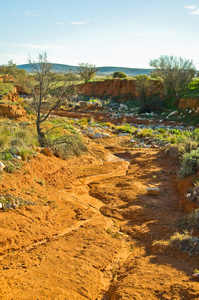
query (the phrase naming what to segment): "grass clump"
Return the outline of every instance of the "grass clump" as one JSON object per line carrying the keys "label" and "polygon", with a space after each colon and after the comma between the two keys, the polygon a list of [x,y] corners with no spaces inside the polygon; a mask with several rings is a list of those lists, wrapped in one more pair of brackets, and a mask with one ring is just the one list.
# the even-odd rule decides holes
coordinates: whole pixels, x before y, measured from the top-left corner
{"label": "grass clump", "polygon": [[188,231],[183,231],[185,232],[181,233],[178,232],[171,236],[169,240],[163,240],[155,241],[153,242],[153,246],[155,246],[157,245],[165,248],[170,247],[178,249],[176,250],[181,250],[190,254],[191,255],[195,254],[199,254],[199,238],[197,237],[192,236]]}
{"label": "grass clump", "polygon": [[186,228],[188,230],[199,230],[199,209],[195,209],[195,210],[187,215],[182,219],[179,222],[179,226],[184,229]]}
{"label": "grass clump", "polygon": [[192,254],[198,254],[199,252],[199,239],[198,237],[194,237],[190,235],[186,230],[184,233],[176,233],[170,238],[170,242],[171,246],[175,247],[179,249],[189,253]]}
{"label": "grass clump", "polygon": [[115,127],[116,130],[123,133],[128,133],[132,134],[134,131],[134,129],[129,125],[131,124],[126,124],[124,125],[120,125]]}
{"label": "grass clump", "polygon": [[183,179],[193,174],[198,170],[199,170],[199,148],[195,149],[197,150],[193,150],[189,153],[184,153],[182,156],[181,164],[180,168],[178,172],[179,179]]}
{"label": "grass clump", "polygon": [[74,155],[79,156],[84,152],[88,149],[87,148],[84,144],[83,141],[79,135],[66,135],[62,137],[50,142],[50,145],[54,153],[54,155],[62,159],[66,159]]}

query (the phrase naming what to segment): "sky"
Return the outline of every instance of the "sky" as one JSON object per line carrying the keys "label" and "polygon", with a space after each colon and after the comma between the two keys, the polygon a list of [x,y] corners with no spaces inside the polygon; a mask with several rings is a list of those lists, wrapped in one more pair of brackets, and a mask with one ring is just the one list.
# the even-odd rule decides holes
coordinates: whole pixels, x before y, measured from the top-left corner
{"label": "sky", "polygon": [[162,55],[171,55],[188,59],[193,61],[197,69],[199,69],[199,0],[75,0],[9,0],[5,1],[1,0],[0,58],[0,65],[5,64],[10,60],[17,64],[27,64],[29,56],[35,62],[38,58],[38,54],[46,51],[50,62],[77,66],[81,62],[93,64],[97,66],[109,66],[137,68],[149,68],[150,59],[158,58]]}

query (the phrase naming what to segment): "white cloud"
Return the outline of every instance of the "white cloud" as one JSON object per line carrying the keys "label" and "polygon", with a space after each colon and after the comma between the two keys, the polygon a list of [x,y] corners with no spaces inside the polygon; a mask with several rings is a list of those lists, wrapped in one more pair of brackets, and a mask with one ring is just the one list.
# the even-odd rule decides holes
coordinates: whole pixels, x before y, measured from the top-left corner
{"label": "white cloud", "polygon": [[66,24],[63,22],[56,22],[55,24],[60,26],[64,26]]}
{"label": "white cloud", "polygon": [[23,44],[7,43],[0,43],[1,46],[19,47],[33,48],[38,49],[67,49],[68,47],[69,46],[65,46],[51,45],[45,45],[29,44]]}
{"label": "white cloud", "polygon": [[85,21],[83,22],[72,22],[69,24],[76,25],[83,25],[88,23]]}
{"label": "white cloud", "polygon": [[83,21],[79,21],[75,22],[77,21],[73,22],[70,22],[70,24],[75,25],[84,25],[88,23],[95,22],[102,22],[102,20],[94,19],[87,19]]}
{"label": "white cloud", "polygon": [[173,31],[164,31],[162,32],[137,32],[129,34],[127,35],[130,36],[160,36],[169,35],[173,33]]}
{"label": "white cloud", "polygon": [[152,32],[139,32],[130,34],[132,36],[151,36],[156,34]]}
{"label": "white cloud", "polygon": [[43,16],[41,12],[42,11],[36,10],[32,10],[30,11],[22,13],[27,16],[42,17]]}
{"label": "white cloud", "polygon": [[191,5],[184,5],[184,9],[185,8],[189,10],[193,10],[197,8],[197,6]]}
{"label": "white cloud", "polygon": [[194,5],[184,5],[184,9],[185,7],[188,11],[189,9],[189,14],[195,15],[199,15],[199,7]]}
{"label": "white cloud", "polygon": [[199,8],[197,8],[197,9],[192,11],[190,14],[195,15],[199,15]]}

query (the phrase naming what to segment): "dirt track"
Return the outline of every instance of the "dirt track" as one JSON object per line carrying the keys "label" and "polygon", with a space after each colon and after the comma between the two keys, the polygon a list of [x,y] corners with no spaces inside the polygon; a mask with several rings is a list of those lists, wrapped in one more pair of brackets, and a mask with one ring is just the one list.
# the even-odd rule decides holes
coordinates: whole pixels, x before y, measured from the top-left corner
{"label": "dirt track", "polygon": [[[23,170],[15,174],[7,174],[0,182],[0,189],[6,193],[19,195],[36,203],[36,205],[28,206],[21,209],[0,213],[1,224],[0,253],[0,277],[1,281],[0,292],[0,299],[11,300],[56,299],[79,300],[91,299],[95,300],[138,299],[199,299],[199,283],[192,280],[193,269],[198,268],[198,260],[174,249],[167,252],[151,247],[154,240],[167,239],[178,230],[178,220],[182,218],[184,213],[179,206],[180,197],[177,192],[175,179],[176,163],[164,154],[163,150],[124,148],[116,145],[116,140],[113,138],[101,144],[89,141],[89,154],[66,161],[62,161],[54,157],[46,157],[41,155],[26,165]],[[156,196],[148,196],[146,187],[155,187],[160,188],[160,194]],[[41,186],[35,178],[44,179],[45,185]]]}

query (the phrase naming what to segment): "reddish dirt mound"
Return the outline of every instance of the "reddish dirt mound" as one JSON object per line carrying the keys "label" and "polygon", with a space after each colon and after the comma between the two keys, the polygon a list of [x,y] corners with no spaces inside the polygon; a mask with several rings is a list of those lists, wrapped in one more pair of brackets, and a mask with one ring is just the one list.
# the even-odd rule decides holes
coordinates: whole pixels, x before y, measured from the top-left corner
{"label": "reddish dirt mound", "polygon": [[14,105],[4,104],[0,104],[0,115],[5,117],[9,117],[13,119],[17,119],[26,117],[27,114],[26,113],[25,109],[19,105],[16,105],[12,104]]}
{"label": "reddish dirt mound", "polygon": [[[24,206],[23,208],[0,213],[1,230],[0,247],[0,276],[1,280],[0,293],[0,299],[7,300],[44,299],[91,300],[142,299],[199,299],[198,284],[192,280],[193,269],[198,267],[197,259],[179,251],[157,252],[151,246],[154,241],[168,238],[179,230],[178,221],[185,215],[179,208],[180,195],[176,191],[176,164],[160,150],[138,149],[119,147],[115,147],[112,139],[109,148],[106,141],[106,149],[92,140],[88,146],[91,153],[81,157],[63,161],[57,158],[40,155],[25,165],[23,169],[13,174],[5,174],[0,183],[1,194],[11,194],[31,201],[33,205]],[[157,187],[160,192],[158,196],[148,196],[146,187]]]}

